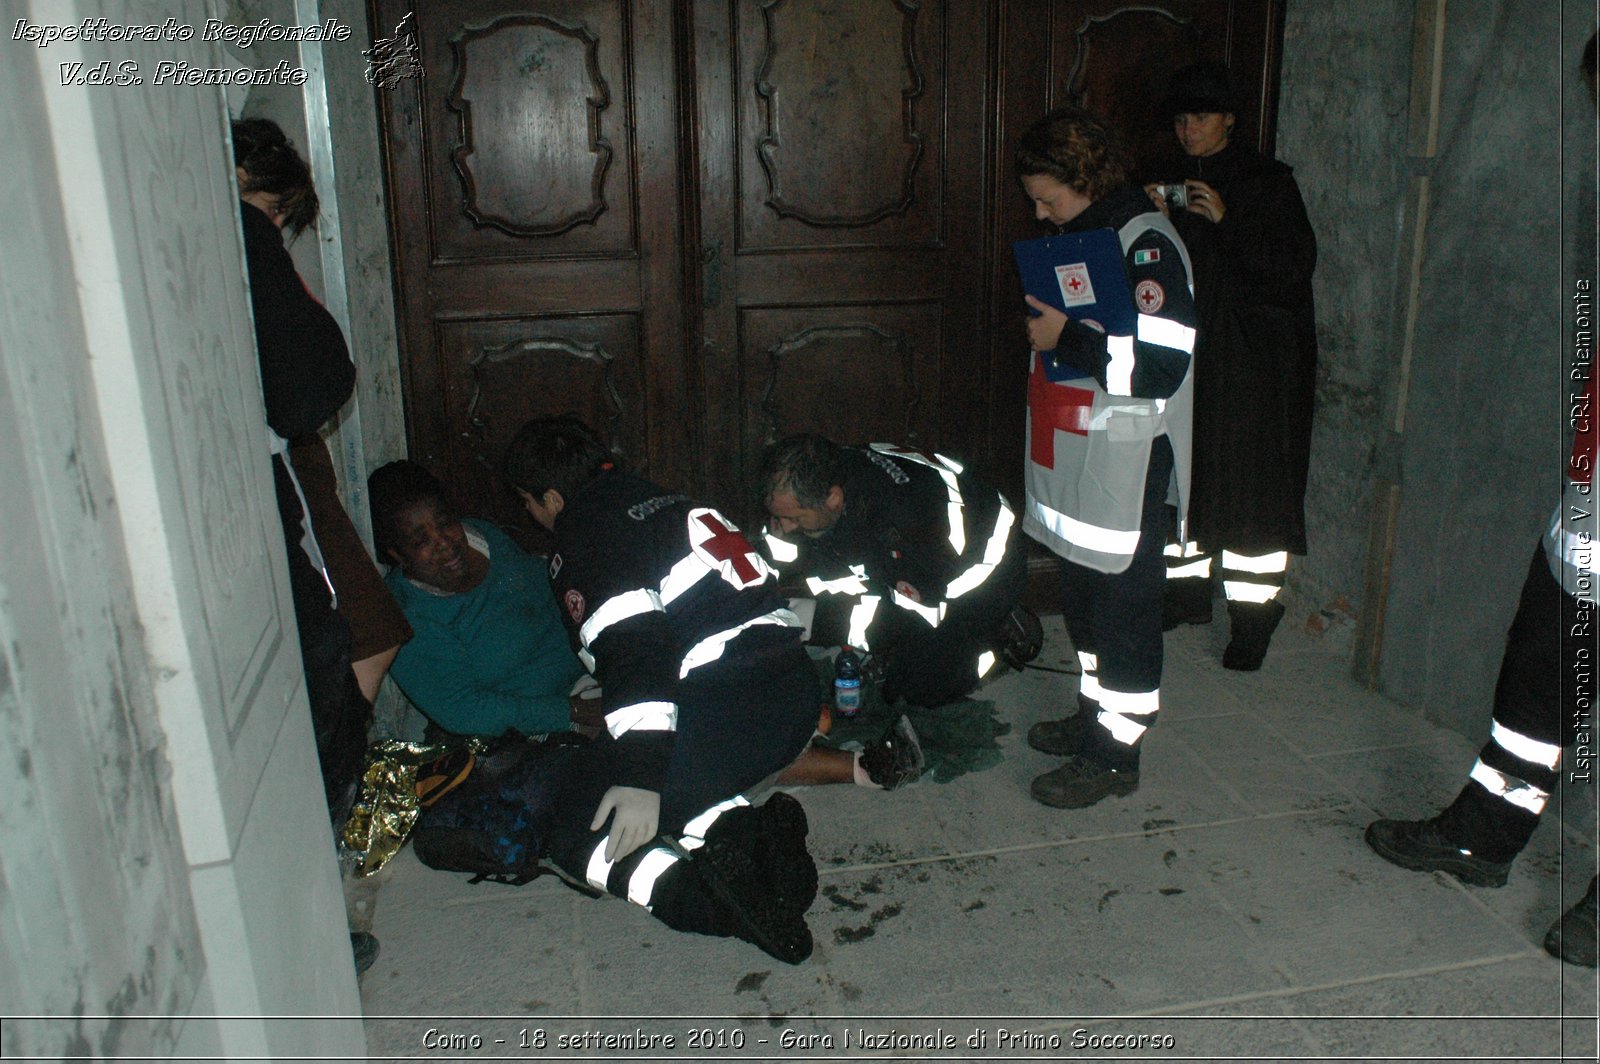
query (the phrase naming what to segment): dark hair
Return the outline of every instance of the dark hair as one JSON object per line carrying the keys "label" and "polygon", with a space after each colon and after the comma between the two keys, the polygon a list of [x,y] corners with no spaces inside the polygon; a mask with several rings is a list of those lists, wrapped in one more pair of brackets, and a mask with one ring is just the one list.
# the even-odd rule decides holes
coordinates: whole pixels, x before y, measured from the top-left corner
{"label": "dark hair", "polygon": [[411,506],[423,503],[432,503],[445,513],[454,513],[443,484],[423,467],[414,461],[402,459],[385,464],[372,472],[368,479],[368,491],[375,550],[381,560],[388,561],[391,551],[403,553],[395,525],[400,514]]}
{"label": "dark hair", "polygon": [[280,127],[272,120],[257,118],[234,121],[232,127],[235,164],[246,173],[240,188],[241,193],[263,192],[277,197],[279,208],[285,215],[284,225],[294,236],[315,224],[319,209],[319,201],[309,168]]}
{"label": "dark hair", "polygon": [[1592,92],[1595,88],[1597,74],[1596,63],[1597,37],[1600,33],[1591,34],[1582,55],[1580,67]]}
{"label": "dark hair", "polygon": [[1088,111],[1070,106],[1051,111],[1038,120],[1023,133],[1016,154],[1016,168],[1019,177],[1046,175],[1093,201],[1102,197],[1127,181],[1131,163],[1117,135],[1107,121]]}
{"label": "dark hair", "polygon": [[831,489],[840,483],[841,450],[833,442],[819,435],[806,433],[790,436],[770,446],[764,454],[757,482],[760,506],[764,509],[772,496],[782,491],[792,492],[800,506],[811,509],[823,506]]}
{"label": "dark hair", "polygon": [[523,426],[507,448],[503,463],[504,474],[514,487],[539,499],[552,488],[569,500],[615,459],[596,433],[575,415],[537,417]]}

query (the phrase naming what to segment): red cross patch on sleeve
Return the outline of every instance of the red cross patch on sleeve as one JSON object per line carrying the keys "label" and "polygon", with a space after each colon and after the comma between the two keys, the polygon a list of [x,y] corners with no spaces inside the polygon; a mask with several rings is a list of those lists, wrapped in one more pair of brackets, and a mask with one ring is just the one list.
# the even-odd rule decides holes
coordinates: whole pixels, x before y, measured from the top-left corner
{"label": "red cross patch on sleeve", "polygon": [[694,555],[731,585],[741,589],[761,583],[771,574],[771,569],[754,550],[740,531],[717,511],[706,508],[694,508],[688,515],[689,540]]}
{"label": "red cross patch on sleeve", "polygon": [[586,609],[586,604],[583,596],[577,589],[569,589],[564,595],[564,604],[575,625],[581,627]]}
{"label": "red cross patch on sleeve", "polygon": [[1134,300],[1140,312],[1148,314],[1158,312],[1165,302],[1165,293],[1163,287],[1153,279],[1144,279],[1137,284],[1134,291]]}

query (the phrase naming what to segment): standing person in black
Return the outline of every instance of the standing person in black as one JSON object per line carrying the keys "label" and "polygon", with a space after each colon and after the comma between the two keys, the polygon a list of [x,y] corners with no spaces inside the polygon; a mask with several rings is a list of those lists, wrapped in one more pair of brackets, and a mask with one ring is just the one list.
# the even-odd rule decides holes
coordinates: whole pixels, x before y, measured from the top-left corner
{"label": "standing person in black", "polygon": [[[308,292],[287,251],[282,232],[295,236],[315,223],[319,203],[308,168],[277,124],[263,118],[234,122],[232,130],[248,276],[265,411],[272,448],[275,493],[283,529],[293,605],[318,756],[330,817],[336,829],[348,814],[360,778],[373,709],[352,666],[351,627],[336,609],[337,597],[312,520],[310,505],[290,457],[290,440],[314,436],[351,397],[356,372],[337,321]],[[364,930],[350,933],[358,973],[371,966],[378,952],[377,939]]]}
{"label": "standing person in black", "polygon": [[336,824],[343,820],[360,773],[372,711],[351,668],[351,638],[348,624],[335,612],[335,598],[301,487],[289,459],[289,440],[313,434],[334,417],[352,393],[356,372],[337,321],[308,293],[287,251],[282,231],[297,235],[315,222],[319,203],[308,168],[275,122],[255,118],[233,123],[234,150],[240,185],[240,207],[265,409],[274,452],[273,469],[277,500],[284,531],[291,588],[319,756],[330,813]]}
{"label": "standing person in black", "polygon": [[[1289,555],[1306,552],[1304,509],[1314,401],[1317,349],[1311,279],[1316,261],[1316,240],[1290,167],[1231,140],[1235,105],[1226,67],[1200,62],[1177,71],[1165,106],[1184,154],[1165,185],[1146,189],[1181,234],[1193,261],[1199,325],[1196,358],[1190,534],[1185,541],[1169,546],[1165,627],[1210,621],[1213,558],[1219,562],[1233,633],[1222,662],[1226,668],[1247,671],[1259,668],[1284,610],[1279,598]],[[1187,206],[1174,203],[1162,190],[1181,181]]]}
{"label": "standing person in black", "polygon": [[816,672],[802,646],[800,623],[778,592],[775,574],[734,525],[715,510],[617,469],[604,443],[576,417],[538,418],[519,430],[505,456],[505,472],[532,517],[556,536],[549,576],[581,660],[600,682],[607,734],[590,747],[555,804],[565,813],[551,831],[550,856],[568,875],[645,907],[674,929],[743,938],[790,964],[809,957],[813,942],[803,917],[816,892],[816,869],[804,845],[807,823],[798,801],[779,793],[756,809],[742,796],[792,764],[811,738],[822,696]]}
{"label": "standing person in black", "polygon": [[816,434],[799,434],[768,448],[756,484],[769,520],[764,539],[776,567],[803,573],[812,598],[795,601],[810,609],[809,639],[820,646],[847,645],[873,654],[885,663],[884,698],[922,706],[940,706],[970,693],[1001,658],[1019,666],[1038,651],[1038,621],[1018,607],[1026,580],[1026,557],[1015,512],[999,492],[944,455],[883,443],[844,448]]}

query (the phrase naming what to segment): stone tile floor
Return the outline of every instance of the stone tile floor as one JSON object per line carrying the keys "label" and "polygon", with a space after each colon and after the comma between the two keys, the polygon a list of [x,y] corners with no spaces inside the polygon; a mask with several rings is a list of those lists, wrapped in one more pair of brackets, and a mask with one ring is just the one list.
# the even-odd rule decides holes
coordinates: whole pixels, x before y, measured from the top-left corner
{"label": "stone tile floor", "polygon": [[[1539,948],[1546,926],[1584,890],[1596,864],[1596,790],[1570,786],[1559,795],[1505,888],[1490,891],[1391,867],[1367,850],[1360,833],[1374,816],[1429,816],[1462,785],[1476,745],[1355,684],[1339,646],[1285,625],[1262,672],[1238,675],[1219,667],[1226,619],[1211,625],[1169,634],[1162,720],[1148,741],[1140,790],[1077,813],[1047,809],[1028,798],[1028,781],[1055,763],[1025,746],[1027,725],[1070,704],[1075,678],[1041,671],[1005,675],[982,690],[1012,725],[1000,765],[941,784],[925,781],[890,795],[843,787],[803,790],[822,887],[808,917],[818,946],[809,962],[790,968],[742,942],[675,934],[619,900],[590,901],[548,877],[516,889],[429,870],[405,850],[377,878],[372,920],[383,954],[361,981],[371,1059],[398,1059],[1080,1059],[1596,1059],[1596,975],[1552,960]],[[1039,664],[1066,664],[1073,656],[1056,618]]]}

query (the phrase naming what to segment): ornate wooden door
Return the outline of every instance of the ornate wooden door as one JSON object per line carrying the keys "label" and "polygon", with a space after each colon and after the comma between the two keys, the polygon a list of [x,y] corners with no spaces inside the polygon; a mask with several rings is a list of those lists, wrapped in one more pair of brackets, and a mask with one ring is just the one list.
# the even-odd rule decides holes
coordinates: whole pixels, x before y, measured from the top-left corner
{"label": "ornate wooden door", "polygon": [[[744,473],[772,435],[811,428],[843,438],[971,443],[970,397],[983,391],[982,345],[987,4],[977,0],[919,3],[908,0],[554,0],[517,6],[461,0],[416,9],[425,76],[385,95],[385,129],[398,266],[411,453],[451,479],[469,510],[515,521],[515,508],[490,471],[515,426],[535,413],[575,410],[602,429],[631,465],[666,483],[689,487],[742,514]],[[397,25],[409,5],[380,2],[377,25]]]}
{"label": "ornate wooden door", "polygon": [[[445,0],[415,8],[426,77],[383,94],[411,453],[453,481],[467,509],[514,524],[520,515],[491,470],[515,427],[534,413],[576,411],[602,430],[633,469],[706,496],[742,520],[750,517],[745,481],[769,438],[811,429],[847,442],[886,439],[938,447],[986,467],[1010,488],[1020,482],[1023,381],[1020,302],[1008,242],[1034,230],[1009,157],[1021,128],[1051,105],[1074,98],[1145,129],[1151,146],[1172,133],[1148,122],[1171,69],[1198,55],[1226,54],[1274,83],[1271,23],[1279,2],[1032,0]],[[395,26],[412,7],[406,0],[375,0],[378,27]]]}

